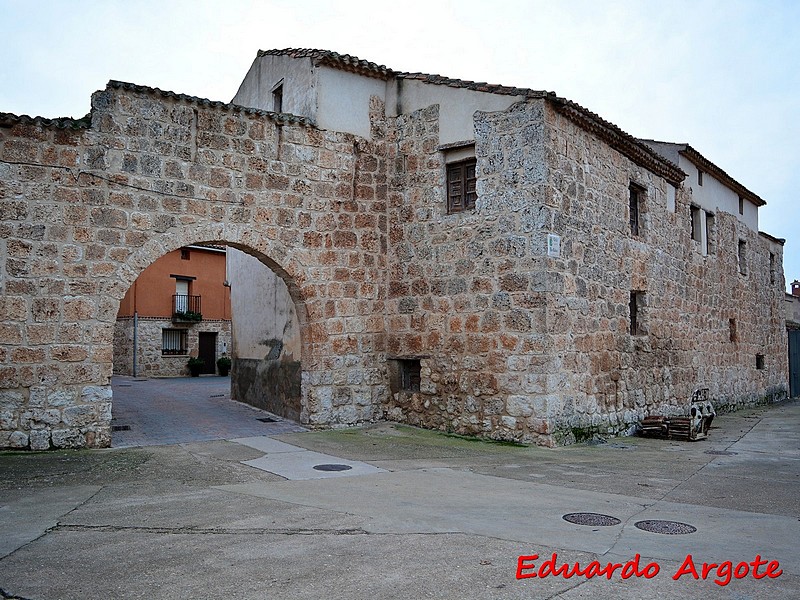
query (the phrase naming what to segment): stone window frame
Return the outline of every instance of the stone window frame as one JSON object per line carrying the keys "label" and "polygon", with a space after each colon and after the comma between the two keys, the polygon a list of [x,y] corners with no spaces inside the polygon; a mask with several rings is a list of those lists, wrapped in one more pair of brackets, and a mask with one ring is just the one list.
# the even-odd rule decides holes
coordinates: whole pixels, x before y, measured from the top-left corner
{"label": "stone window frame", "polygon": [[[477,201],[477,161],[475,155],[475,143],[472,139],[439,146],[438,150],[443,153],[444,171],[444,190],[446,214],[456,214],[469,212],[475,210]],[[462,192],[457,204],[452,193],[451,183],[458,183]],[[472,172],[470,177],[470,168]]]}

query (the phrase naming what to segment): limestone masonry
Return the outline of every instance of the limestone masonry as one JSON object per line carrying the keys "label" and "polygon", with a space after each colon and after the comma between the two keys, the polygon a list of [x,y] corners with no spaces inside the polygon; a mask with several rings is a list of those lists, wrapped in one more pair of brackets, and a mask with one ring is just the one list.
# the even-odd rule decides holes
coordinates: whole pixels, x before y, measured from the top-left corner
{"label": "limestone masonry", "polygon": [[648,414],[681,414],[694,390],[705,387],[718,410],[786,398],[788,375],[781,241],[758,231],[758,207],[765,203],[688,145],[637,140],[585,109],[554,94],[392,70],[345,55],[313,50],[261,51],[231,105],[115,81],[92,96],[92,113],[83,119],[44,119],[0,113],[0,448],[101,447],[110,445],[112,350],[119,303],[139,274],[165,253],[196,243],[231,247],[257,258],[283,280],[291,315],[282,320],[300,339],[279,369],[266,364],[281,354],[242,356],[239,373],[295,373],[300,387],[260,381],[256,389],[272,389],[271,409],[278,413],[284,393],[301,422],[313,426],[347,425],[384,418],[453,432],[548,445],[574,442],[592,434],[625,432]]}

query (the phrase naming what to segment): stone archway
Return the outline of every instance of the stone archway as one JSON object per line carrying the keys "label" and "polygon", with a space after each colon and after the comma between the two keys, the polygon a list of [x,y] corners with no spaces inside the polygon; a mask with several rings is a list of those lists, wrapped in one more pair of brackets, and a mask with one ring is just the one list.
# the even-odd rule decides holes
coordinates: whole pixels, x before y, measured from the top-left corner
{"label": "stone archway", "polygon": [[383,348],[382,274],[386,266],[386,225],[373,214],[385,210],[379,176],[355,184],[365,153],[351,134],[319,131],[300,118],[237,107],[112,81],[106,90],[95,94],[90,119],[54,121],[7,116],[1,128],[3,199],[1,222],[8,233],[5,295],[2,300],[2,322],[8,359],[0,372],[3,401],[0,447],[43,449],[51,447],[102,447],[110,444],[112,348],[114,323],[120,300],[141,271],[163,254],[191,243],[219,243],[246,250],[273,270],[286,283],[301,320],[303,358],[301,420],[311,425],[347,424],[376,418],[386,393],[385,369],[378,357]]}

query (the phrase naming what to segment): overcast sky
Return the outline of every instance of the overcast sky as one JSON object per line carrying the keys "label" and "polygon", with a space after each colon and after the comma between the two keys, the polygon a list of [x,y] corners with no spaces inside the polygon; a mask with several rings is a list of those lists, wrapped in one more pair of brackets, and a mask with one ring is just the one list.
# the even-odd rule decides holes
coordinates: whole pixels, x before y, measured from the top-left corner
{"label": "overcast sky", "polygon": [[768,203],[760,211],[760,230],[786,239],[784,262],[787,284],[800,276],[800,211],[795,194],[800,185],[800,1],[608,1],[604,0],[447,2],[434,0],[394,2],[368,1],[239,0],[211,1],[132,0],[72,1],[0,0],[0,112],[47,116],[84,116],[89,110],[90,95],[113,79],[229,102],[259,49],[298,47],[327,49],[354,55],[398,70],[437,73],[452,77],[553,91],[581,104],[635,136],[688,143]]}

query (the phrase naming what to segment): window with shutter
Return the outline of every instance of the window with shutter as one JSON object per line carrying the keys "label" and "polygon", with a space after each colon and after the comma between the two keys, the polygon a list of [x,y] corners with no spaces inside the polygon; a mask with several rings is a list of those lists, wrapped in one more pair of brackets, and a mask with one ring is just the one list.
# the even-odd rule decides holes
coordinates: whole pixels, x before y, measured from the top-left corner
{"label": "window with shutter", "polygon": [[447,165],[447,197],[448,213],[462,212],[462,211],[474,209],[477,197],[476,188],[476,159],[472,159]]}

